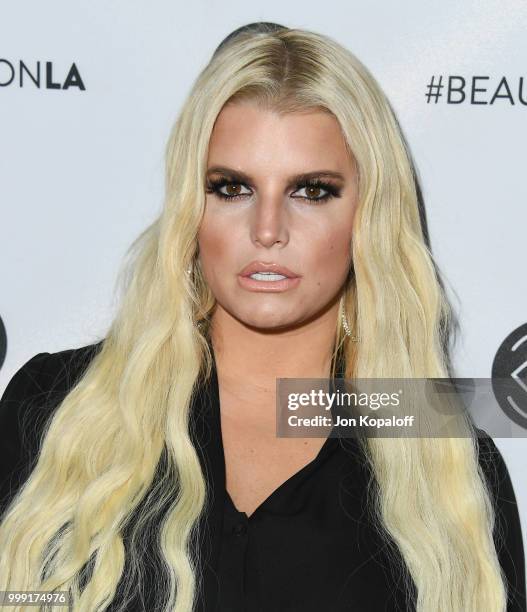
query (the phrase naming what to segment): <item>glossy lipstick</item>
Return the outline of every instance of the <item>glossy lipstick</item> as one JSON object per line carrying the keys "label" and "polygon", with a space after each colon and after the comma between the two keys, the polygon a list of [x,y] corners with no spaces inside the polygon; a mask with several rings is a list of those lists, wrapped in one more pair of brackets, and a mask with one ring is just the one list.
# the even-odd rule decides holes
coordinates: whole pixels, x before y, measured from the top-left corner
{"label": "glossy lipstick", "polygon": [[[286,267],[272,262],[253,261],[242,270],[238,276],[238,280],[241,287],[250,291],[269,292],[282,292],[297,286],[300,282],[301,276],[293,272]],[[286,278],[273,280],[273,275],[280,275]],[[251,274],[260,274],[262,278],[251,278]],[[272,280],[262,280],[268,275]]]}

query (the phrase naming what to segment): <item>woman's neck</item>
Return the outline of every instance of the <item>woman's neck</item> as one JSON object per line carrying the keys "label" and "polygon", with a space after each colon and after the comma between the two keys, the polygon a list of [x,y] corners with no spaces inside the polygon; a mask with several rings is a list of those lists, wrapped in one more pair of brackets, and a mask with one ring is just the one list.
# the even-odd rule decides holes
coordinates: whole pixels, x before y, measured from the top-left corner
{"label": "woman's neck", "polygon": [[219,384],[224,398],[230,398],[253,406],[275,404],[276,378],[329,378],[335,335],[336,310],[330,310],[316,320],[307,325],[279,333],[262,332],[246,326],[222,309],[217,308],[212,319],[211,338]]}

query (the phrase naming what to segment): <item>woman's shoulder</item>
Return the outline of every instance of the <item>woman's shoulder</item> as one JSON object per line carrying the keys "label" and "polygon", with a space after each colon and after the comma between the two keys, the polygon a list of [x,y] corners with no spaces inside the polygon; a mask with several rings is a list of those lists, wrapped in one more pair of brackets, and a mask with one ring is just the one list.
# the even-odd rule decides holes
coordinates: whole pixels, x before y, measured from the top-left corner
{"label": "woman's shoulder", "polygon": [[48,352],[39,353],[32,357],[17,370],[7,385],[0,401],[4,402],[4,398],[11,399],[26,395],[26,391],[37,391],[59,385],[66,385],[74,379],[82,367],[88,364],[91,359],[101,346],[103,341],[76,348],[67,349],[52,353]]}
{"label": "woman's shoulder", "polygon": [[510,476],[504,457],[491,436],[484,429],[476,428],[478,444],[478,457],[481,468],[490,486],[492,492],[496,499],[500,498],[500,501],[517,506],[514,488]]}
{"label": "woman's shoulder", "polygon": [[526,611],[525,559],[521,523],[517,501],[513,484],[504,458],[494,441],[484,430],[476,428],[478,436],[478,453],[479,463],[488,483],[493,499],[495,515],[494,540],[499,559],[509,584],[509,606],[507,610]]}
{"label": "woman's shoulder", "polygon": [[44,427],[54,410],[79,378],[102,343],[102,342],[56,352],[42,352],[33,356],[18,369],[9,381],[0,400],[0,512],[19,486],[28,475],[35,463]]}

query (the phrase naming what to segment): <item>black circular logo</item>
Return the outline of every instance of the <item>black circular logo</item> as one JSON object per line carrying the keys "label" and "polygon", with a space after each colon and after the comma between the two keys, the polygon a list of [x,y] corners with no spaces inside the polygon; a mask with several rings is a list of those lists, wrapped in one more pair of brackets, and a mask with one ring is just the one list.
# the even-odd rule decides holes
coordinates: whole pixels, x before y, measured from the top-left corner
{"label": "black circular logo", "polygon": [[497,351],[492,368],[492,388],[497,401],[503,411],[510,419],[523,428],[527,429],[527,324],[524,324],[509,334]]}

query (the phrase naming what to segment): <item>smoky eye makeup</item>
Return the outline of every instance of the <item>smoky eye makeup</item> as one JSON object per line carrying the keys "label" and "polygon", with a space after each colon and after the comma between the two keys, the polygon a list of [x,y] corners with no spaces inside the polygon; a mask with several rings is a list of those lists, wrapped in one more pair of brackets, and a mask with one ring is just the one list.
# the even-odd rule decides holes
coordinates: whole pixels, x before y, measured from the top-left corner
{"label": "smoky eye makeup", "polygon": [[[291,195],[292,199],[303,199],[312,204],[323,203],[333,198],[337,198],[341,197],[342,188],[341,185],[329,180],[314,176],[297,182]],[[219,175],[220,176],[208,177],[206,184],[206,192],[227,201],[240,200],[252,195],[251,187],[237,177],[233,176]],[[305,195],[293,195],[298,192],[304,190]],[[228,192],[234,187],[234,192]]]}

